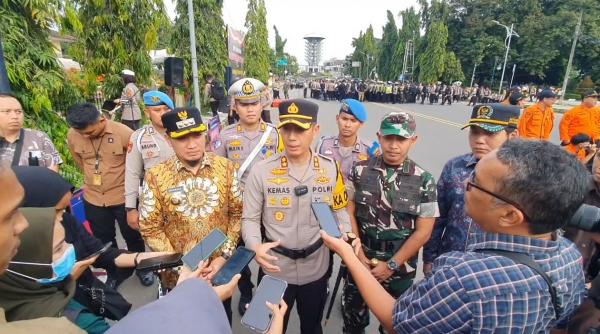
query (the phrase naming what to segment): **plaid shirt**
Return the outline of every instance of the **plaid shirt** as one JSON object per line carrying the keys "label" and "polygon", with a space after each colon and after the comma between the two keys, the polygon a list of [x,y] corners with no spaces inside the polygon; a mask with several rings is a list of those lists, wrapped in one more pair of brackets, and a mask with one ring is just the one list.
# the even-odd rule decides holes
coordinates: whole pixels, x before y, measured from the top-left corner
{"label": "plaid shirt", "polygon": [[465,192],[464,182],[475,168],[477,161],[473,154],[469,153],[454,158],[447,162],[444,167],[437,185],[437,196],[440,215],[436,220],[434,227],[429,241],[425,244],[423,252],[423,261],[429,264],[442,254],[451,251],[466,251],[467,237],[468,233],[481,232],[479,225],[473,223],[472,219],[466,215],[464,208],[464,190]]}
{"label": "plaid shirt", "polygon": [[[555,241],[500,234],[476,233],[470,236],[467,252],[449,252],[435,260],[432,275],[411,287],[396,302],[393,315],[393,325],[396,333],[548,333],[552,327],[564,328],[570,318],[585,296],[584,278],[581,263],[581,256],[574,244],[561,236]],[[557,322],[548,286],[542,277],[525,265],[517,265],[510,259],[500,256],[481,253],[476,249],[495,249],[525,253],[533,256],[534,260],[546,271],[556,288],[560,304],[564,311]]]}

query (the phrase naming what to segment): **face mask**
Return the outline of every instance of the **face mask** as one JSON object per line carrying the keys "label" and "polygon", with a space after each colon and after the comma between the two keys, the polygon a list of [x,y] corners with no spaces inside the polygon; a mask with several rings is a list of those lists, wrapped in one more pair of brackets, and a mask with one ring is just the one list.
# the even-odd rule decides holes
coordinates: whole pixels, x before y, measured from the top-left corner
{"label": "face mask", "polygon": [[40,279],[36,278],[23,274],[17,272],[9,269],[7,271],[20,276],[36,281],[41,284],[45,285],[63,281],[65,279],[69,276],[73,269],[76,262],[76,256],[74,248],[70,243],[68,247],[62,256],[55,262],[51,264],[46,264],[23,262],[10,262],[16,264],[32,265],[41,266],[47,266],[51,265],[53,269],[53,277],[48,279],[46,278]]}

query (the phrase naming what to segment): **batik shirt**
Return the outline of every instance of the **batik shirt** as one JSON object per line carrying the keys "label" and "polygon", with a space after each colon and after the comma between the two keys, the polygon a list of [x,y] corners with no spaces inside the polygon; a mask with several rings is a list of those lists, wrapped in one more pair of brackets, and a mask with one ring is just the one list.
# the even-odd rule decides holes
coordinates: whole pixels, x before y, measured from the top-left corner
{"label": "batik shirt", "polygon": [[432,262],[443,253],[451,251],[464,251],[466,248],[467,238],[468,232],[481,232],[480,226],[473,222],[471,218],[466,215],[464,208],[465,204],[464,197],[465,188],[464,183],[475,168],[477,160],[472,154],[466,154],[452,159],[445,165],[437,184],[437,195],[440,215],[436,220],[432,234],[430,239],[424,247],[423,260],[426,264]]}
{"label": "batik shirt", "polygon": [[205,153],[200,169],[195,175],[186,168],[176,156],[150,169],[146,174],[140,204],[140,231],[145,240],[153,251],[162,251],[186,253],[211,232],[215,228],[220,229],[229,238],[221,251],[226,252],[236,246],[239,240],[242,208],[241,193],[233,163],[226,159],[210,153]]}

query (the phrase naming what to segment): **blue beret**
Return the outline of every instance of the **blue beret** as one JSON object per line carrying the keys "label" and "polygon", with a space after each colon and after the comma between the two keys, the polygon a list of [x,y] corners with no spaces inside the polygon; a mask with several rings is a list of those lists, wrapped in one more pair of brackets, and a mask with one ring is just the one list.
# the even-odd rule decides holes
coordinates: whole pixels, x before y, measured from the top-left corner
{"label": "blue beret", "polygon": [[172,101],[170,97],[166,94],[162,92],[158,91],[149,91],[143,94],[143,96],[144,106],[153,106],[166,105],[169,109],[173,110],[174,106]]}
{"label": "blue beret", "polygon": [[357,120],[363,123],[367,120],[367,115],[366,110],[363,104],[357,100],[353,99],[342,99],[342,105],[340,111],[353,115]]}

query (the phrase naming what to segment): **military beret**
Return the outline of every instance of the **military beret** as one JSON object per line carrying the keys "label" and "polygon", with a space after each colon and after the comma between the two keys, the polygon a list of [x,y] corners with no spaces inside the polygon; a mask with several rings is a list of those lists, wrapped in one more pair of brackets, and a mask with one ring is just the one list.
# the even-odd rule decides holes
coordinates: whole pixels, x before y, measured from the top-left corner
{"label": "military beret", "polygon": [[317,116],[319,107],[316,103],[303,99],[283,100],[279,105],[279,116],[280,122],[277,128],[280,128],[287,124],[292,123],[304,129],[309,129],[313,123],[317,123]]}
{"label": "military beret", "polygon": [[364,123],[367,119],[367,115],[366,110],[363,104],[357,100],[353,99],[342,99],[342,105],[340,111],[341,112],[347,113],[354,116],[359,122]]}
{"label": "military beret", "polygon": [[198,109],[194,107],[190,107],[188,108],[177,108],[162,115],[161,119],[168,135],[175,139],[183,137],[191,133],[202,133],[206,131],[206,125],[202,123],[201,115]]}
{"label": "military beret", "polygon": [[169,109],[173,110],[174,106],[172,101],[170,97],[166,94],[162,92],[158,91],[149,91],[145,93],[144,92],[143,97],[144,104],[146,107],[153,106],[166,105]]}

